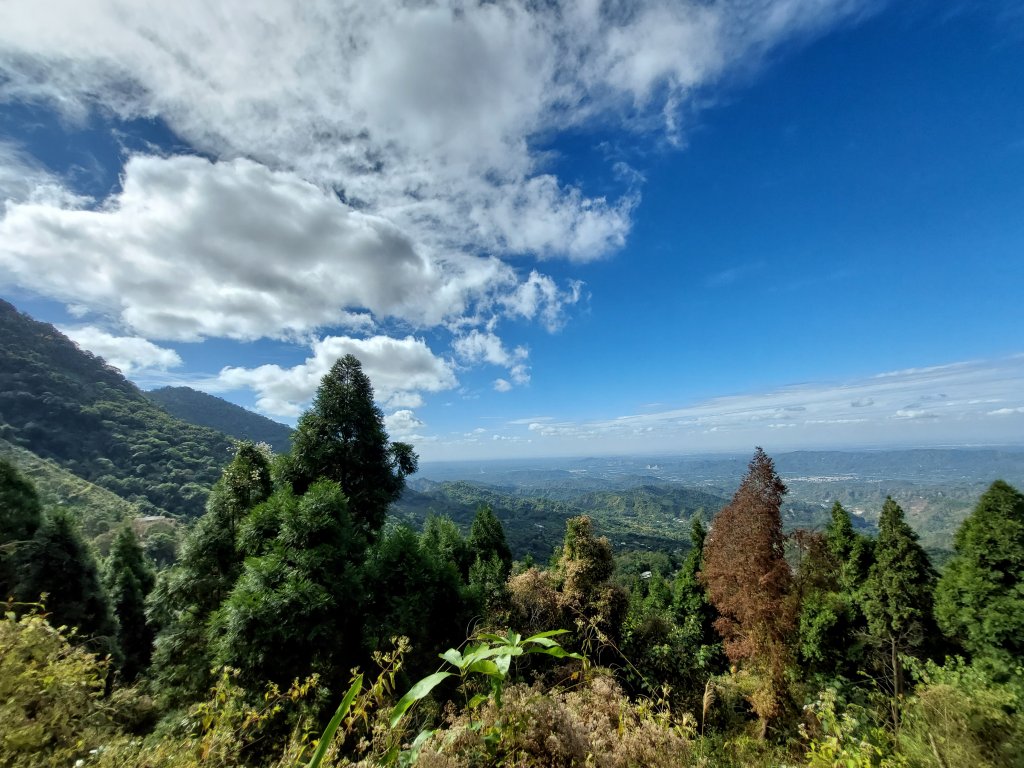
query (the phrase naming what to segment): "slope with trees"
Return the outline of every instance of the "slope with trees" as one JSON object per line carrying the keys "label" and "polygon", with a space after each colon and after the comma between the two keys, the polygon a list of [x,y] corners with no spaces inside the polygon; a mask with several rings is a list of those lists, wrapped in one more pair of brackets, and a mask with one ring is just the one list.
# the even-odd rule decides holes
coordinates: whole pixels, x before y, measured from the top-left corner
{"label": "slope with trees", "polygon": [[145,511],[161,510],[193,517],[201,512],[207,493],[230,454],[231,441],[226,435],[177,420],[151,401],[116,369],[81,349],[51,325],[35,321],[0,300],[0,437],[45,459],[53,460],[69,471],[139,505]]}
{"label": "slope with trees", "polygon": [[290,449],[291,428],[215,396],[187,387],[172,387],[168,386],[144,392],[146,396],[176,418],[188,423],[210,428],[241,441],[263,442],[271,446],[275,453],[285,453]]}

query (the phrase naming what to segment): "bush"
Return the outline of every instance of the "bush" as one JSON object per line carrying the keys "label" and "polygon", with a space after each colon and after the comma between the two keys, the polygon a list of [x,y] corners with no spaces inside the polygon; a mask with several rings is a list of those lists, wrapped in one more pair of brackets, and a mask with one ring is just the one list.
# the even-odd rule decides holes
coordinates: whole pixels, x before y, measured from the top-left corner
{"label": "bush", "polygon": [[0,764],[8,768],[49,765],[71,765],[112,735],[115,729],[102,702],[108,664],[69,642],[70,636],[52,627],[39,612],[18,617],[9,610],[0,623]]}

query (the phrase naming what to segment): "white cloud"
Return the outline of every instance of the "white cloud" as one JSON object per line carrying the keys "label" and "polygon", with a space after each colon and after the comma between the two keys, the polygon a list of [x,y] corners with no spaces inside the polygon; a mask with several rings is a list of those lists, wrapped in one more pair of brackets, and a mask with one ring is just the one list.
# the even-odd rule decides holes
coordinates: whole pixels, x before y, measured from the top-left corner
{"label": "white cloud", "polygon": [[115,336],[92,326],[75,327],[63,327],[59,329],[79,346],[103,358],[111,365],[128,374],[154,370],[164,370],[182,365],[182,360],[176,351],[158,346],[143,338]]}
{"label": "white cloud", "polygon": [[389,397],[386,401],[387,407],[394,408],[418,408],[424,406],[424,399],[418,392],[397,392]]}
{"label": "white cloud", "polygon": [[399,410],[385,417],[385,426],[387,430],[392,438],[401,438],[410,436],[415,434],[426,425],[423,421],[416,417],[412,410]]}
{"label": "white cloud", "polygon": [[469,364],[485,363],[508,368],[510,381],[501,378],[494,383],[495,389],[500,392],[510,391],[513,384],[523,386],[530,382],[530,373],[525,361],[528,357],[528,350],[521,345],[509,351],[500,339],[492,332],[483,332],[475,329],[456,339],[451,346],[460,359]]}
{"label": "white cloud", "polygon": [[304,407],[312,398],[321,380],[336,360],[347,354],[353,354],[359,359],[374,388],[377,400],[415,402],[415,393],[422,391],[433,392],[454,388],[458,383],[450,363],[434,355],[423,340],[412,337],[401,339],[379,336],[366,339],[328,336],[312,344],[313,355],[302,364],[288,368],[275,365],[263,365],[255,368],[225,367],[214,381],[208,382],[204,388],[214,391],[229,391],[247,388],[256,391],[258,409],[270,415],[292,418],[299,415]]}
{"label": "white cloud", "polygon": [[72,119],[82,119],[96,105],[125,117],[162,116],[183,139],[216,156],[248,156],[335,188],[410,234],[416,243],[592,260],[620,247],[629,231],[636,194],[630,189],[614,200],[593,196],[546,173],[534,138],[605,115],[633,115],[639,129],[659,120],[673,136],[692,95],[734,69],[747,69],[780,43],[820,31],[860,12],[872,0],[785,0],[771,3],[644,0],[622,3],[441,2],[431,7],[394,0],[280,2],[273,0],[180,1],[173,3],[122,3],[115,0],[53,0],[42,15],[35,0],[7,0],[0,32],[0,98],[51,102]]}
{"label": "white cloud", "polygon": [[10,204],[28,201],[59,206],[75,206],[85,204],[87,199],[68,191],[62,182],[16,144],[0,138],[0,215]]}
{"label": "white cloud", "polygon": [[[160,157],[134,156],[126,166],[122,192],[98,209],[64,208],[38,202],[13,203],[0,221],[0,267],[14,282],[58,299],[108,312],[133,331],[154,338],[189,340],[211,336],[241,339],[304,334],[322,326],[373,327],[369,314],[429,326],[509,300],[538,276],[519,282],[512,268],[495,259],[460,255],[430,256],[387,220],[357,211],[292,173],[278,172],[244,159],[215,164],[195,156]],[[560,314],[558,288],[539,300],[540,312]]]}
{"label": "white cloud", "polygon": [[1007,407],[993,410],[988,412],[987,415],[994,416],[1002,416],[1024,414],[1024,407],[1015,407],[1011,408]]}
{"label": "white cloud", "polygon": [[513,424],[546,439],[546,453],[575,453],[582,450],[624,453],[657,450],[740,450],[763,442],[778,447],[999,442],[1020,442],[1014,419],[988,419],[1024,413],[1024,407],[1012,406],[993,409],[993,404],[1018,402],[1024,375],[1024,358],[1019,356],[996,360],[976,361],[893,372],[868,378],[839,382],[798,385],[764,392],[715,398],[676,409],[579,422],[548,419],[516,420]]}

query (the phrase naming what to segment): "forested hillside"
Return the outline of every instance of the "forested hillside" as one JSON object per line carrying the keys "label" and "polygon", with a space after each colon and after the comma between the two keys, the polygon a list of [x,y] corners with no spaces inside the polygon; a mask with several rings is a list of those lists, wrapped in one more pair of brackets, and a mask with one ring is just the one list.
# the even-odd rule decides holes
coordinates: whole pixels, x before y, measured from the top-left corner
{"label": "forested hillside", "polygon": [[51,325],[35,321],[6,302],[0,301],[0,437],[45,459],[54,460],[69,471],[139,505],[145,511],[160,510],[193,517],[201,513],[209,490],[229,458],[232,441],[226,435],[173,418],[101,359],[81,349]]}
{"label": "forested hillside", "polygon": [[728,500],[702,491],[679,486],[649,485],[614,491],[580,491],[562,487],[544,492],[527,493],[512,487],[497,487],[464,481],[435,483],[416,482],[417,490],[407,489],[394,508],[394,515],[419,527],[430,512],[447,514],[463,528],[467,528],[480,504],[488,505],[503,523],[513,555],[520,558],[528,554],[539,561],[546,561],[561,540],[566,520],[576,516],[588,514],[617,547],[626,550],[652,549],[672,552],[689,548],[691,522],[696,518],[706,523]]}
{"label": "forested hillside", "polygon": [[158,404],[173,416],[186,422],[211,428],[237,439],[268,443],[276,453],[285,453],[290,449],[291,428],[217,397],[186,387],[165,387],[145,392],[146,396]]}

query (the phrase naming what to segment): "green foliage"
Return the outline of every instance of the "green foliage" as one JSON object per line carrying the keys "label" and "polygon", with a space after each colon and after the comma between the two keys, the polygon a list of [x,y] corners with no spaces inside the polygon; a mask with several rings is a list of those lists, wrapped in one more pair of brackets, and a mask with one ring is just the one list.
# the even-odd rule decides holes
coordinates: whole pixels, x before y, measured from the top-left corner
{"label": "green foliage", "polygon": [[417,458],[410,446],[402,443],[391,443],[384,428],[382,411],[374,404],[372,387],[357,358],[348,354],[335,363],[321,382],[312,406],[300,419],[294,435],[292,452],[285,460],[283,473],[297,495],[301,495],[318,479],[327,479],[337,482],[349,501],[351,513],[366,535],[372,537],[384,524],[390,504],[398,499],[405,485],[405,477],[417,470]]}
{"label": "green foliage", "polygon": [[125,682],[131,682],[148,667],[152,652],[154,634],[146,619],[145,600],[154,587],[155,579],[153,572],[146,560],[138,540],[131,528],[126,526],[119,531],[105,566],[104,582],[118,626],[117,638],[122,654],[120,672]]}
{"label": "green foliage", "polygon": [[174,419],[131,384],[117,370],[77,346],[51,325],[34,321],[6,302],[0,304],[0,437],[43,458],[53,460],[71,472],[141,506],[147,513],[159,509],[194,517],[201,512],[208,491],[228,455],[230,440],[220,433]]}
{"label": "green foliage", "polygon": [[512,554],[507,543],[504,528],[489,505],[482,504],[478,509],[472,524],[467,544],[472,559],[487,561],[496,556],[503,563],[507,574],[512,562]]}
{"label": "green foliage", "polygon": [[1024,522],[1024,495],[1002,481],[997,481],[981,498],[971,515],[966,519],[957,534],[955,542],[956,553],[936,587],[936,617],[942,629],[957,640],[973,655],[1005,668],[1024,657]]}
{"label": "green foliage", "polygon": [[928,630],[932,627],[933,592],[936,575],[925,552],[918,543],[917,535],[904,520],[902,509],[890,497],[883,506],[875,550],[875,561],[871,566],[863,597],[863,606],[871,635],[903,651],[920,648],[925,642]]}
{"label": "green foliage", "polygon": [[433,657],[431,650],[456,642],[465,635],[465,628],[472,615],[463,597],[463,581],[454,565],[428,549],[421,538],[408,526],[396,525],[386,527],[369,549],[363,572],[364,591],[367,599],[362,610],[364,647],[369,651],[384,646],[390,637],[403,636],[408,638],[413,650],[405,659],[413,674],[419,674],[429,666]]}
{"label": "green foliage", "polygon": [[33,484],[22,476],[14,466],[5,460],[0,459],[0,599],[5,599],[11,595],[16,586],[19,572],[26,558],[27,545],[42,523],[42,507]]}
{"label": "green foliage", "polygon": [[951,658],[942,666],[929,662],[913,668],[918,685],[903,711],[903,722],[899,738],[900,751],[912,765],[940,768],[999,768],[1024,765],[1024,672],[1018,664],[1009,683],[997,683],[979,667],[965,664],[961,658]]}
{"label": "green foliage", "polygon": [[801,727],[802,734],[807,741],[807,765],[811,768],[872,768],[889,749],[888,739],[884,730],[873,723],[871,712],[855,705],[842,706],[837,689],[828,687],[820,693],[817,700],[803,709],[812,721],[811,728]]}
{"label": "green foliage", "polygon": [[185,538],[177,564],[161,575],[150,598],[147,613],[150,623],[159,628],[153,656],[154,673],[164,698],[175,703],[195,701],[205,693],[213,683],[211,675],[212,659],[208,629],[211,617],[232,590],[242,566],[243,558],[239,551],[239,532],[251,509],[264,502],[271,489],[270,470],[267,455],[251,444],[240,444],[235,455],[211,493],[206,512]]}
{"label": "green foliage", "polygon": [[469,568],[473,561],[468,547],[457,524],[448,516],[429,513],[424,522],[421,537],[421,546],[439,560],[443,562],[451,563],[463,577],[467,576]]}
{"label": "green foliage", "polygon": [[18,619],[8,610],[0,621],[0,764],[8,768],[33,768],[46,765],[69,766],[112,735],[115,730],[102,703],[106,664],[70,641],[67,635],[49,625],[41,615],[31,612]]}
{"label": "green foliage", "polygon": [[264,679],[284,684],[317,672],[328,682],[336,681],[358,653],[359,637],[351,629],[351,618],[361,615],[364,587],[360,570],[366,545],[338,483],[320,479],[298,498],[287,488],[276,491],[268,507],[277,513],[276,534],[255,555],[247,558],[238,579],[216,617],[215,659],[240,670],[240,680],[247,686],[258,686]]}
{"label": "green foliage", "polygon": [[84,643],[91,651],[118,656],[117,627],[107,595],[102,585],[96,560],[79,533],[75,523],[66,511],[57,510],[48,516],[33,538],[29,549],[30,555],[22,570],[22,577],[15,593],[23,602],[35,602],[45,595],[44,605],[54,624],[76,629],[75,641]]}
{"label": "green foliage", "polygon": [[186,387],[165,387],[145,392],[146,396],[176,418],[189,423],[210,428],[241,441],[267,444],[277,453],[286,453],[290,448],[292,430],[284,425],[217,397]]}
{"label": "green foliage", "polygon": [[0,459],[0,544],[4,544],[27,541],[34,535],[42,520],[42,507],[34,485],[20,474],[17,468],[5,459]]}
{"label": "green foliage", "polygon": [[712,513],[724,505],[726,500],[712,494],[676,485],[650,485],[619,491],[545,492],[541,494],[511,493],[507,487],[494,487],[466,482],[430,483],[419,491],[407,489],[394,508],[396,514],[409,523],[419,525],[433,512],[442,511],[464,528],[470,525],[481,505],[488,505],[503,523],[508,543],[514,557],[522,558],[530,554],[538,563],[547,561],[553,549],[560,544],[566,521],[574,517],[588,515],[620,549],[672,551],[686,548],[690,522],[696,517],[706,522]]}
{"label": "green foliage", "polygon": [[115,530],[125,521],[140,516],[138,506],[103,488],[79,477],[52,460],[43,459],[26,449],[0,439],[0,456],[15,466],[25,479],[33,483],[43,508],[63,507],[72,513],[80,523],[83,535],[95,544],[98,538]]}

